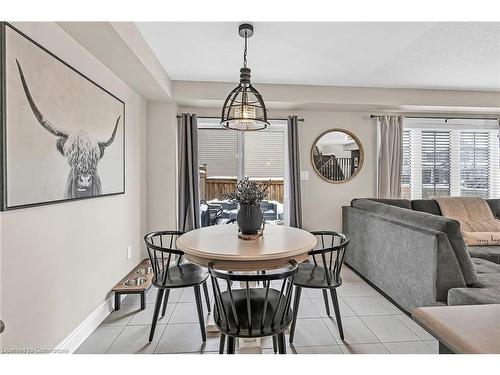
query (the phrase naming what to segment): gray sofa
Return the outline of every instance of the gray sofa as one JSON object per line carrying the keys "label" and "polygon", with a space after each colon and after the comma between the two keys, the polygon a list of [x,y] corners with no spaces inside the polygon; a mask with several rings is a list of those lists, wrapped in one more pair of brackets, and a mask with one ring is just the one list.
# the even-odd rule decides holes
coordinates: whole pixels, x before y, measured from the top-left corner
{"label": "gray sofa", "polygon": [[[352,237],[345,259],[347,264],[382,291],[408,312],[415,307],[445,304],[454,305],[500,303],[500,246],[467,247],[463,240],[458,221],[441,216],[439,206],[435,200],[408,200],[354,199],[349,206],[343,207],[343,231]],[[488,200],[489,204],[496,217],[500,219],[500,200]]]}

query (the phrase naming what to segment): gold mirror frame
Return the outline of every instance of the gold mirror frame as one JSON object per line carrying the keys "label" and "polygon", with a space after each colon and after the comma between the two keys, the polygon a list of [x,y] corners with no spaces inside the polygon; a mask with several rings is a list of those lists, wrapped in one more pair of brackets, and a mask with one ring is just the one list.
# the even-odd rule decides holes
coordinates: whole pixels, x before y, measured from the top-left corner
{"label": "gold mirror frame", "polygon": [[[340,128],[334,128],[323,132],[316,138],[311,148],[310,155],[310,160],[314,170],[318,176],[319,176],[324,180],[330,183],[339,184],[348,182],[357,176],[363,165],[364,161],[364,150],[361,142],[358,137],[348,130]],[[349,178],[339,181],[333,181],[323,176],[317,168],[314,162],[314,158],[313,154],[314,148],[320,139],[327,134],[332,132],[341,132],[346,134],[352,138],[356,143],[359,147],[360,154],[358,167],[354,173]]]}

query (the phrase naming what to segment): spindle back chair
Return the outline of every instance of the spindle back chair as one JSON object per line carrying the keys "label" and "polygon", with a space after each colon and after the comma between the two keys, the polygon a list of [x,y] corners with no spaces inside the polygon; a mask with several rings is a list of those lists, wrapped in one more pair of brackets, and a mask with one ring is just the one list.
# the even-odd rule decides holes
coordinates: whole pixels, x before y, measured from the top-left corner
{"label": "spindle back chair", "polygon": [[294,280],[295,287],[294,304],[294,315],[290,333],[290,343],[294,342],[293,341],[302,288],[311,288],[322,289],[327,315],[330,315],[330,311],[327,290],[330,290],[330,292],[340,336],[343,341],[344,337],[336,289],[342,284],[341,274],[341,270],[344,260],[346,248],[350,241],[350,237],[346,234],[329,231],[315,231],[311,234],[315,235],[318,241],[316,247],[309,252],[311,261],[302,263]]}
{"label": "spindle back chair", "polygon": [[[252,274],[217,270],[213,261],[209,265],[209,272],[211,276],[214,298],[214,321],[221,334],[219,352],[223,353],[226,336],[228,337],[228,353],[234,353],[235,347],[235,338],[256,338],[268,336],[273,336],[273,344],[279,348],[279,352],[284,354],[286,350],[284,332],[291,324],[293,315],[291,308],[293,281],[298,269],[296,260],[291,260],[287,268]],[[236,288],[238,281],[241,288]]]}
{"label": "spindle back chair", "polygon": [[165,314],[171,288],[179,288],[194,287],[195,300],[197,307],[200,327],[203,342],[206,342],[206,337],[203,308],[200,290],[200,285],[203,286],[208,313],[211,311],[207,283],[208,273],[206,269],[201,267],[186,260],[182,251],[177,248],[176,240],[185,232],[179,231],[160,231],[147,234],[144,238],[146,245],[150,262],[154,275],[152,282],[153,286],[158,288],[149,340],[150,343],[153,339],[155,330],[157,323],[162,302],[163,301],[162,318]]}

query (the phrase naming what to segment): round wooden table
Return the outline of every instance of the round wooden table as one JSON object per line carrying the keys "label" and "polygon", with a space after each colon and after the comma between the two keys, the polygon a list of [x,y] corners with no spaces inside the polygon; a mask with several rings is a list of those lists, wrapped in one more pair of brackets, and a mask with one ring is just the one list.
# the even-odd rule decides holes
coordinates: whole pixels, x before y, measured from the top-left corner
{"label": "round wooden table", "polygon": [[299,263],[307,259],[309,251],[315,247],[317,240],[311,233],[300,229],[281,225],[266,225],[263,236],[255,240],[243,240],[238,237],[238,225],[217,225],[189,231],[178,238],[177,243],[178,248],[184,252],[187,259],[194,263],[206,267],[212,260],[218,269],[236,271],[254,271],[274,269],[286,266],[290,259],[294,259]]}

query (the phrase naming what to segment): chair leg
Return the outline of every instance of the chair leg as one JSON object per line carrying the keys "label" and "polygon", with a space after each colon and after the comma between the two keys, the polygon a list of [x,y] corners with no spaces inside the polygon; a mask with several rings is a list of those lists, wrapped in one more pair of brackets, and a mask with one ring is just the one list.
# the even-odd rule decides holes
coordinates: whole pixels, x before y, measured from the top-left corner
{"label": "chair leg", "polygon": [[224,352],[225,343],[226,335],[221,333],[220,332],[220,337],[219,350],[219,354],[223,354]]}
{"label": "chair leg", "polygon": [[203,309],[201,297],[200,286],[196,285],[194,288],[196,302],[198,313],[199,322],[201,331],[202,339],[203,342],[206,342],[206,333],[205,329]]}
{"label": "chair leg", "polygon": [[208,291],[207,282],[206,280],[203,284],[203,289],[206,302],[207,306],[207,309],[210,314],[211,311],[210,300]]}
{"label": "chair leg", "polygon": [[290,333],[289,342],[292,343],[294,338],[295,329],[299,306],[301,291],[302,288],[298,286],[295,286],[294,306],[293,307],[293,317],[292,324],[290,329]]}
{"label": "chair leg", "polygon": [[227,353],[230,354],[235,354],[235,338],[231,336],[228,336],[227,345]]}
{"label": "chair leg", "polygon": [[328,297],[327,291],[328,290],[324,289],[321,291],[323,292],[323,296],[326,310],[328,316],[330,316],[330,311]]}
{"label": "chair leg", "polygon": [[286,354],[286,346],[285,339],[285,335],[283,332],[277,335],[278,347],[279,354]]}
{"label": "chair leg", "polygon": [[336,289],[330,289],[332,301],[333,303],[335,314],[336,319],[340,336],[341,339],[344,340],[344,336],[339,306],[338,299],[336,291]]}
{"label": "chair leg", "polygon": [[158,289],[157,293],[157,297],[156,299],[154,312],[153,316],[152,321],[149,338],[149,342],[152,342],[154,335],[155,330],[161,306],[163,296],[164,292],[164,289]]}
{"label": "chair leg", "polygon": [[165,316],[167,304],[168,302],[170,291],[170,289],[166,289],[164,295],[163,301],[163,305],[161,317],[163,318]]}
{"label": "chair leg", "polygon": [[272,335],[273,346],[273,350],[275,354],[279,351],[278,350],[277,338],[275,334],[273,337]]}

